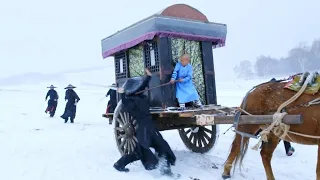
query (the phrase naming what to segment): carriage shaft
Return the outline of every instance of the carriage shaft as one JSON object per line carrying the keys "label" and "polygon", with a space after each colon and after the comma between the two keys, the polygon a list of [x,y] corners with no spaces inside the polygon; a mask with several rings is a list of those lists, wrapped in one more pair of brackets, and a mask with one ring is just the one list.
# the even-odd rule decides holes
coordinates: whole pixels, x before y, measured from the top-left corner
{"label": "carriage shaft", "polygon": [[[205,126],[209,125],[224,124],[233,124],[235,116],[225,116],[205,115],[200,115],[195,117],[196,123],[198,125]],[[240,119],[238,124],[271,124],[273,121],[273,115],[242,115],[241,114]],[[294,125],[295,124],[302,124],[303,122],[302,115],[285,115],[282,121],[283,123],[288,124]]]}

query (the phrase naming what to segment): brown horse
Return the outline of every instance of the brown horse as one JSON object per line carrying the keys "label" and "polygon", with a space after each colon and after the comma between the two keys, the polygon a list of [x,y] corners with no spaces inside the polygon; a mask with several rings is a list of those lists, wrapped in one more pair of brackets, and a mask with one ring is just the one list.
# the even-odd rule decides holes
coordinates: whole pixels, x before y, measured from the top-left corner
{"label": "brown horse", "polygon": [[[269,83],[263,84],[255,88],[252,92],[248,94],[245,109],[249,113],[255,115],[268,115],[275,113],[280,105],[295,95],[296,92],[285,88],[285,82],[271,82]],[[305,135],[316,136],[320,136],[320,104],[316,104],[309,106],[304,106],[309,102],[320,97],[320,93],[313,95],[303,94],[297,99],[286,107],[285,110],[288,114],[301,114],[303,118],[303,123],[300,125],[290,125],[290,131]],[[241,168],[243,158],[248,148],[249,142],[249,138],[245,137],[243,139],[243,148],[241,151],[241,136],[237,133],[234,140],[227,160],[224,167],[224,171],[222,177],[225,179],[230,178],[230,172],[235,161],[234,166],[239,162],[240,168]],[[260,152],[266,175],[267,180],[275,180],[271,165],[271,161],[273,153],[279,142],[279,138],[272,133],[268,134],[268,141],[262,147]],[[290,133],[284,139],[284,140],[306,145],[318,145],[318,159],[316,171],[317,180],[320,180],[320,140],[314,137],[307,137]],[[260,129],[261,125],[239,125],[237,129],[239,131],[254,134]]]}

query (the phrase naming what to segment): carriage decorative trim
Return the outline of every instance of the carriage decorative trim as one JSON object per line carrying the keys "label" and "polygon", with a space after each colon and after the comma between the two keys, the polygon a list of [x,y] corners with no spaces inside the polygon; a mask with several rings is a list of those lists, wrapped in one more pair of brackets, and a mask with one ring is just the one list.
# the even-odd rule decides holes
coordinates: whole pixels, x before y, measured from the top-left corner
{"label": "carriage decorative trim", "polygon": [[199,41],[212,42],[214,48],[224,46],[226,38],[227,28],[225,24],[213,23],[206,23],[193,20],[189,20],[173,17],[169,17],[158,15],[154,15],[133,25],[106,38],[101,41],[102,47],[102,55],[104,59],[115,54],[120,51],[128,49],[135,46],[144,41],[154,39],[155,36],[164,37],[170,37],[181,38],[189,40]]}

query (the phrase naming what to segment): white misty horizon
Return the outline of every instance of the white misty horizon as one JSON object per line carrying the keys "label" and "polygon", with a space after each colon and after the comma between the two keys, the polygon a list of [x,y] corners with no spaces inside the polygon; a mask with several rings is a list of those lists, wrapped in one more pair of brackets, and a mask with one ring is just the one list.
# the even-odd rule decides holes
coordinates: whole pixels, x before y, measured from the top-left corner
{"label": "white misty horizon", "polygon": [[35,72],[45,74],[50,74],[73,69],[80,69],[88,67],[107,67],[113,64],[112,58],[102,60],[100,40],[173,4],[184,3],[193,6],[205,14],[211,22],[226,23],[228,28],[226,46],[213,51],[217,79],[230,78],[234,77],[233,67],[241,61],[246,60],[253,61],[260,55],[269,55],[276,58],[286,56],[287,52],[301,42],[310,42],[319,36],[320,22],[318,18],[320,14],[319,8],[320,2],[312,0],[294,2],[287,0],[280,1],[272,0],[265,2],[259,2],[252,0],[245,0],[240,2],[228,0],[222,1],[213,0],[209,2],[188,0],[181,1],[175,0],[149,1],[145,0],[129,1],[104,1],[100,0],[88,1],[77,1],[73,0],[65,1],[59,0],[52,2],[46,2],[39,0],[24,1],[20,0],[14,0],[3,3],[0,7],[0,22],[1,26],[0,45],[0,79],[14,75]]}

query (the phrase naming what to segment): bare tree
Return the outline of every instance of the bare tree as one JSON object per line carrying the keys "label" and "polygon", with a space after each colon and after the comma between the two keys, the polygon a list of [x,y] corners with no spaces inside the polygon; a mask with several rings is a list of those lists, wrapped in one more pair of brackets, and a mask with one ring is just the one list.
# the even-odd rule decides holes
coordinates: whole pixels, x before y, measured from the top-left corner
{"label": "bare tree", "polygon": [[306,65],[308,61],[308,57],[310,48],[306,43],[301,43],[296,47],[294,48],[289,51],[289,57],[290,57],[297,62],[300,66],[301,73],[306,71]]}
{"label": "bare tree", "polygon": [[234,71],[238,76],[239,78],[243,78],[248,79],[252,78],[253,74],[252,67],[252,63],[250,61],[246,60],[245,61],[241,61],[240,64],[234,67]]}

